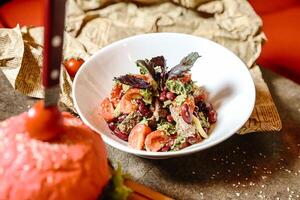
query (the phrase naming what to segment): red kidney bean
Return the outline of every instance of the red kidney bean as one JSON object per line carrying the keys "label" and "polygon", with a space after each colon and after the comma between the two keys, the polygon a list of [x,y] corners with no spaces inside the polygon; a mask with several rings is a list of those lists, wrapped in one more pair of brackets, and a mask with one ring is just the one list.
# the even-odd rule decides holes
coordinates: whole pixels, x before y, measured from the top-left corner
{"label": "red kidney bean", "polygon": [[168,93],[164,90],[165,91],[162,91],[159,97],[160,102],[161,101],[165,101],[166,99],[166,93]]}
{"label": "red kidney bean", "polygon": [[212,111],[211,109],[208,113],[208,121],[211,123],[215,123],[217,120],[217,115],[216,111],[212,109]]}
{"label": "red kidney bean", "polygon": [[128,134],[125,134],[127,133],[120,131],[117,127],[114,131],[114,134],[121,139],[125,141],[128,141]]}
{"label": "red kidney bean", "polygon": [[167,115],[166,120],[167,118],[167,121],[171,123],[171,121],[172,123],[174,119],[173,118],[171,115]]}
{"label": "red kidney bean", "polygon": [[192,115],[189,110],[189,108],[187,104],[183,104],[181,107],[181,113],[180,113],[182,117],[185,122],[190,124],[192,121]]}
{"label": "red kidney bean", "polygon": [[172,92],[167,92],[166,94],[166,98],[169,100],[173,101],[175,98],[176,97],[174,93]]}
{"label": "red kidney bean", "polygon": [[139,104],[139,105],[138,109],[140,113],[144,116],[148,117],[152,114],[151,113],[144,103],[143,103]]}
{"label": "red kidney bean", "polygon": [[118,117],[117,120],[120,124],[127,116],[128,115],[126,115],[122,115]]}
{"label": "red kidney bean", "polygon": [[113,131],[117,128],[114,122],[110,122],[109,124],[108,122],[108,127],[111,128],[109,129]]}
{"label": "red kidney bean", "polygon": [[165,146],[159,151],[164,152],[166,152],[170,150],[170,146]]}
{"label": "red kidney bean", "polygon": [[207,111],[209,112],[214,109],[213,108],[213,107],[211,103],[205,102],[205,106]]}

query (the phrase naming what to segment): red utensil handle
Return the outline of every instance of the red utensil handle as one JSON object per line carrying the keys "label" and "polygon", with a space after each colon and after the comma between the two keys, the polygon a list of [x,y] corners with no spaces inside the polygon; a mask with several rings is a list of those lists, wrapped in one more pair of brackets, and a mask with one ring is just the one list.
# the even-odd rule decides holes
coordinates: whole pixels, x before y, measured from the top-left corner
{"label": "red utensil handle", "polygon": [[59,79],[62,56],[63,39],[64,31],[65,9],[65,0],[45,0],[45,8],[44,41],[43,64],[43,84],[46,89],[54,86],[59,84]]}

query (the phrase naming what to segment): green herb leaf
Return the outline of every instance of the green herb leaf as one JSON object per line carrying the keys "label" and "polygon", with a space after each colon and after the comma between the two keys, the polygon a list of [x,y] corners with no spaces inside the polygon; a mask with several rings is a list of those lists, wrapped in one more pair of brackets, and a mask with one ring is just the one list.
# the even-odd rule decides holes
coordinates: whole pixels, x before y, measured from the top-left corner
{"label": "green herb leaf", "polygon": [[143,97],[142,101],[143,100],[146,104],[151,104],[152,102],[152,96],[153,96],[151,91],[147,89],[140,89],[140,93]]}
{"label": "green herb leaf", "polygon": [[176,131],[176,129],[174,125],[168,122],[163,122],[157,125],[157,130],[162,130],[164,131],[168,134],[174,134]]}
{"label": "green herb leaf", "polygon": [[177,106],[179,106],[183,104],[183,101],[184,103],[187,97],[187,95],[179,95],[175,98],[175,102]]}
{"label": "green herb leaf", "polygon": [[153,65],[152,67],[149,63],[149,60],[145,59],[146,60],[137,60],[136,63],[137,67],[141,68],[140,69],[140,73],[143,74],[150,74],[154,79],[155,75],[155,71],[153,67]]}

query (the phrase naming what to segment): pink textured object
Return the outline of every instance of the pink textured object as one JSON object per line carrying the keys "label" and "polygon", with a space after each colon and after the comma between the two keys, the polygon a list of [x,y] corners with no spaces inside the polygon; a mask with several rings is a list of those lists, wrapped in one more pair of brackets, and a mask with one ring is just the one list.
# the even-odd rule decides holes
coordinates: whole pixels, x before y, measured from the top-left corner
{"label": "pink textured object", "polygon": [[8,200],[39,199],[62,199],[66,200],[70,199],[74,200],[81,199],[96,199],[99,195],[107,183],[110,177],[105,147],[101,137],[86,126],[78,119],[67,113],[63,113],[64,121],[64,131],[55,141],[45,142],[30,138],[26,133],[24,125],[27,113],[26,112],[0,123],[0,199]]}

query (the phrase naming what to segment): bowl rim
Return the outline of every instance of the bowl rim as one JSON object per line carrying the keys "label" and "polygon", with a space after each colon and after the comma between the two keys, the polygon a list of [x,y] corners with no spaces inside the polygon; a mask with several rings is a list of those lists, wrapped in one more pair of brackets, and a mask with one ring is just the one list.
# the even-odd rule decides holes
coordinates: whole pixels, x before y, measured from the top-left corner
{"label": "bowl rim", "polygon": [[[140,156],[159,157],[174,157],[192,154],[202,150],[207,149],[220,143],[226,140],[233,135],[244,125],[251,115],[253,111],[255,104],[256,95],[256,91],[253,79],[248,68],[244,62],[234,53],[230,50],[223,46],[215,42],[203,37],[197,36],[182,33],[162,32],[164,33],[149,33],[141,34],[125,38],[114,42],[100,49],[96,52],[90,57],[84,63],[77,72],[72,85],[72,96],[74,103],[75,108],[80,116],[81,120],[93,130],[101,136],[105,143],[113,147],[122,151]],[[238,59],[243,67],[243,69],[250,78],[251,82],[249,85],[251,89],[249,92],[249,98],[251,98],[251,104],[247,114],[245,118],[241,124],[236,125],[233,129],[232,133],[223,136],[216,139],[211,142],[201,146],[201,145],[195,148],[190,149],[186,148],[178,151],[164,152],[151,152],[143,150],[138,150],[122,145],[118,142],[110,138],[100,131],[95,127],[85,118],[78,105],[76,99],[77,94],[75,89],[75,85],[77,84],[79,77],[84,68],[88,66],[89,61],[94,59],[101,54],[112,49],[121,44],[127,42],[143,38],[146,39],[150,37],[168,36],[169,35],[184,37],[188,37],[192,39],[199,40],[204,40],[212,43],[232,55],[236,59]]]}

